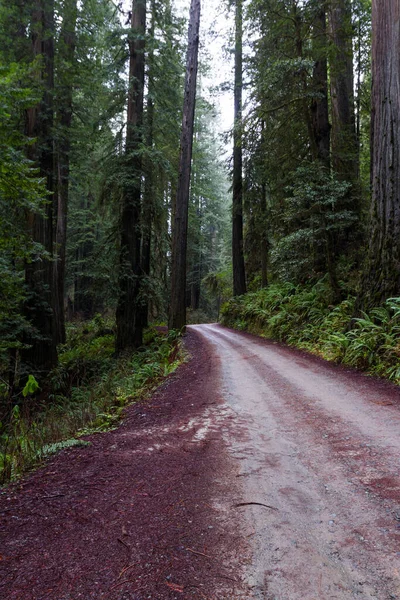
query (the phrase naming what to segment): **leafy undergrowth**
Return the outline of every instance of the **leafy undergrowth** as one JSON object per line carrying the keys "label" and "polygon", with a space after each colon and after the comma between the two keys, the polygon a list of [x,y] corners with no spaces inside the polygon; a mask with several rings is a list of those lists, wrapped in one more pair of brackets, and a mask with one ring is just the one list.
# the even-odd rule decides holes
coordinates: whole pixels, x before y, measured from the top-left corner
{"label": "leafy undergrowth", "polygon": [[102,319],[98,318],[88,324],[69,326],[68,343],[60,350],[59,365],[51,374],[42,393],[10,401],[9,415],[0,424],[0,483],[11,481],[46,457],[61,449],[76,445],[87,445],[79,436],[108,430],[117,426],[125,407],[153,390],[162,379],[174,371],[183,359],[177,332],[162,333],[150,328],[146,333],[143,347],[136,352],[119,358],[114,358],[114,337],[111,330],[105,328]]}
{"label": "leafy undergrowth", "polygon": [[272,285],[265,289],[229,300],[222,308],[222,323],[227,326],[277,340],[318,355],[328,360],[338,362],[364,371],[370,374],[389,379],[400,384],[400,298],[389,298],[384,305],[371,310],[368,314],[363,314],[361,318],[353,319],[354,311],[354,297],[349,297],[338,305],[334,306],[329,303],[330,294],[328,285],[323,280],[312,287],[296,286],[290,284]]}

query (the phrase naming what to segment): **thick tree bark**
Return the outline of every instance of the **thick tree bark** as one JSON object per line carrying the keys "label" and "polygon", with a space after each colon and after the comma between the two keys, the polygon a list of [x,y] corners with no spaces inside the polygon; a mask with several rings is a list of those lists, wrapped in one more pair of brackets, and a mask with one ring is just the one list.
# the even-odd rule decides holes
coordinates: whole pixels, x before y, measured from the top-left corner
{"label": "thick tree bark", "polygon": [[[38,333],[25,341],[31,346],[22,352],[23,361],[36,373],[44,376],[57,362],[57,356],[53,308],[53,300],[52,256],[53,250],[53,199],[49,197],[45,209],[45,216],[32,213],[28,215],[28,230],[33,240],[42,246],[47,253],[47,257],[35,258],[26,266],[25,275],[28,297],[25,306],[25,314]],[[42,56],[42,68],[39,75],[43,91],[42,99],[39,105],[27,111],[26,133],[31,138],[36,139],[36,143],[30,147],[29,156],[39,167],[40,175],[45,179],[47,189],[51,194],[54,190],[53,113],[54,74],[54,7],[53,0],[38,0],[33,7],[31,23],[32,56]]]}
{"label": "thick tree bark", "polygon": [[57,193],[55,199],[55,214],[56,218],[55,231],[55,259],[53,264],[54,288],[55,293],[54,306],[56,343],[65,343],[65,321],[64,298],[67,227],[67,220],[69,189],[71,133],[73,81],[73,69],[76,41],[77,0],[66,0],[64,4],[64,10],[59,42],[60,77],[58,101],[58,113],[59,129],[57,149]]}
{"label": "thick tree bark", "polygon": [[232,253],[233,275],[233,296],[242,295],[246,293],[246,285],[243,240],[243,172],[242,129],[242,99],[243,77],[243,43],[242,39],[243,19],[243,9],[242,0],[236,0],[235,29],[235,71],[234,94],[234,138],[233,161],[233,177],[232,226]]}
{"label": "thick tree bark", "polygon": [[187,63],[184,96],[183,117],[180,150],[180,160],[178,185],[172,235],[171,288],[171,300],[169,324],[170,328],[181,330],[186,326],[186,266],[189,192],[190,186],[193,137],[198,60],[200,15],[201,5],[200,0],[191,0],[188,40]]}
{"label": "thick tree bark", "polygon": [[120,255],[119,296],[116,314],[117,329],[116,350],[120,352],[126,349],[138,347],[142,344],[143,324],[140,318],[141,243],[141,194],[142,160],[140,148],[143,136],[143,115],[145,64],[146,5],[146,0],[133,0],[132,9],[132,31],[129,43],[130,55],[128,105],[127,112],[126,153],[126,165],[129,170],[126,174],[122,204]]}
{"label": "thick tree bark", "polygon": [[311,111],[312,133],[313,139],[312,146],[315,150],[314,159],[318,160],[329,169],[330,167],[330,131],[328,97],[328,73],[326,52],[327,50],[327,38],[326,15],[325,7],[322,5],[316,16],[314,28],[314,51],[315,59],[313,73],[313,91],[315,95],[311,104]]}
{"label": "thick tree bark", "polygon": [[369,255],[357,304],[359,309],[365,310],[382,302],[390,296],[400,296],[400,93],[400,0],[373,0],[372,5],[372,147],[371,171],[372,187],[371,222]]}
{"label": "thick tree bark", "polygon": [[358,177],[358,149],[355,126],[354,92],[353,55],[352,38],[353,34],[352,25],[352,12],[350,0],[331,0],[328,14],[331,43],[330,77],[331,91],[332,125],[332,166],[337,175],[343,180],[355,183]]}

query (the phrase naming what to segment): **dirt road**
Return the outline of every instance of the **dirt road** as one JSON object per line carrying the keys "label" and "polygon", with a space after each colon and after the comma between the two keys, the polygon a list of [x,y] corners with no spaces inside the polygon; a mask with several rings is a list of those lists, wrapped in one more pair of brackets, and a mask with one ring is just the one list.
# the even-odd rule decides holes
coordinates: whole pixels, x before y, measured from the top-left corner
{"label": "dirt road", "polygon": [[400,396],[396,387],[342,369],[296,351],[213,325],[202,325],[194,329],[212,343],[220,362],[223,399],[236,417],[224,431],[230,454],[239,463],[244,502],[253,503],[240,508],[252,532],[253,561],[246,574],[255,598],[276,600],[375,599],[381,600],[400,598]]}
{"label": "dirt road", "polygon": [[0,493],[0,600],[351,600],[400,600],[400,393],[398,388],[270,342],[213,325],[190,327],[185,345],[193,358],[165,383],[151,399],[129,407],[123,424],[115,431],[87,438],[91,445],[62,452],[37,471]]}

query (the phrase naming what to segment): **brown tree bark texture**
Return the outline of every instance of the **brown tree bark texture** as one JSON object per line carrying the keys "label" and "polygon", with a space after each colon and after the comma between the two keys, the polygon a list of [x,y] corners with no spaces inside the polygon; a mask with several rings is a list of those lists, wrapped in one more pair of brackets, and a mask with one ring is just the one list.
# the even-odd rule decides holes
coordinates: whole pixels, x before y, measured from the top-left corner
{"label": "brown tree bark texture", "polygon": [[[142,220],[141,259],[141,265],[142,277],[150,278],[151,264],[152,226],[154,211],[155,179],[154,165],[149,154],[144,164],[145,177],[143,195]],[[153,46],[148,53],[147,86],[148,90],[147,101],[146,129],[145,141],[148,153],[151,153],[153,146],[155,108],[153,99],[154,87],[153,69],[154,53]],[[149,308],[149,300],[147,296],[141,302],[138,308],[138,318],[144,329],[148,326]],[[154,39],[155,33],[156,11],[155,0],[151,0],[151,23],[149,31],[149,35],[150,39]]]}
{"label": "brown tree bark texture", "polygon": [[73,84],[73,74],[76,40],[77,0],[65,0],[64,5],[63,21],[60,34],[59,47],[60,57],[62,61],[61,66],[58,107],[60,131],[57,152],[57,193],[55,197],[55,259],[53,264],[54,290],[55,296],[54,300],[55,334],[57,343],[65,343],[65,322],[64,299],[66,255],[67,227],[67,220],[69,189],[71,133]]}
{"label": "brown tree bark texture", "polygon": [[189,194],[190,184],[193,137],[198,61],[199,35],[201,4],[200,0],[191,0],[188,40],[187,63],[184,96],[183,116],[180,149],[180,160],[178,185],[172,235],[171,288],[171,300],[169,326],[173,329],[182,330],[186,324],[186,268]]}
{"label": "brown tree bark texture", "polygon": [[236,0],[235,29],[235,70],[234,93],[234,139],[233,162],[233,187],[232,216],[232,253],[233,275],[233,296],[242,295],[246,293],[246,284],[243,241],[243,172],[242,129],[242,100],[243,78],[243,41],[242,37],[243,19],[243,9],[242,0]]}
{"label": "brown tree bark texture", "polygon": [[400,295],[400,0],[372,0],[372,26],[373,30],[372,59],[372,160],[371,164],[372,190],[370,244],[369,258],[362,286],[360,305],[364,310],[380,303],[389,297]]}
{"label": "brown tree bark texture", "polygon": [[355,125],[353,57],[352,38],[352,12],[350,0],[331,0],[328,14],[331,43],[330,78],[332,118],[332,165],[334,170],[341,179],[353,182],[358,180],[358,148]]}
{"label": "brown tree bark texture", "polygon": [[132,33],[129,43],[130,54],[129,85],[127,114],[126,157],[130,180],[125,186],[122,203],[119,290],[119,296],[116,314],[117,331],[116,344],[117,352],[140,346],[142,342],[143,324],[140,318],[139,302],[141,270],[141,193],[142,159],[140,153],[140,146],[142,141],[145,65],[146,0],[133,0],[132,9]]}
{"label": "brown tree bark texture", "polygon": [[[29,294],[25,307],[25,314],[37,331],[37,336],[25,341],[31,346],[22,352],[23,359],[34,372],[45,375],[57,362],[57,356],[53,308],[53,285],[51,256],[53,252],[53,200],[50,196],[45,208],[45,216],[32,213],[28,215],[28,230],[34,242],[41,244],[48,254],[48,257],[43,257],[39,260],[33,260],[25,267],[25,279]],[[36,58],[39,54],[43,57],[42,68],[38,74],[39,82],[43,87],[43,94],[40,104],[27,111],[26,133],[29,138],[36,139],[36,143],[30,147],[29,158],[36,163],[50,193],[54,191],[53,115],[54,71],[54,0],[42,0],[33,6],[31,21],[32,56]]]}
{"label": "brown tree bark texture", "polygon": [[313,138],[312,148],[315,148],[315,154],[314,159],[320,160],[329,170],[330,166],[330,131],[328,97],[328,73],[326,52],[327,42],[326,11],[323,6],[316,16],[314,30],[316,53],[313,74],[313,90],[316,95],[311,104],[311,115]]}

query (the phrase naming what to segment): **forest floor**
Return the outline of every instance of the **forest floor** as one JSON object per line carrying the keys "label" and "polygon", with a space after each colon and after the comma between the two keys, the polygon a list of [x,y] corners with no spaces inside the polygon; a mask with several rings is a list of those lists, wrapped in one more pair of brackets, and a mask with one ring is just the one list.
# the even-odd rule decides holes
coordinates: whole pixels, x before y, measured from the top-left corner
{"label": "forest floor", "polygon": [[192,358],[163,384],[152,398],[127,409],[125,418],[118,430],[86,438],[92,445],[63,451],[41,468],[0,493],[0,600],[146,600],[194,599],[199,600],[261,600],[400,599],[400,392],[399,388],[272,342],[213,325],[191,326],[185,344]]}

